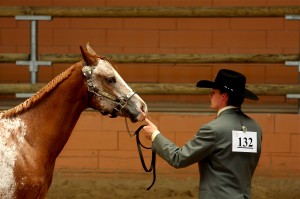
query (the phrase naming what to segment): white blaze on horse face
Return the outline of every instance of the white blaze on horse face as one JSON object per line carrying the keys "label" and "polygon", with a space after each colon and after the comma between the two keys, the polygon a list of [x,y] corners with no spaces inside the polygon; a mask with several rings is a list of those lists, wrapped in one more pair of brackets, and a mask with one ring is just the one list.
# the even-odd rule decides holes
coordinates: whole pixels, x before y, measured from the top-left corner
{"label": "white blaze on horse face", "polygon": [[[132,90],[128,85],[122,78],[108,61],[101,59],[100,59],[98,63],[98,66],[95,67],[94,73],[107,78],[113,77],[115,78],[117,83],[113,86],[115,86],[115,88],[113,91],[121,91],[121,93],[126,93],[132,91]],[[118,92],[114,92],[116,93]],[[119,95],[118,97],[120,97]]]}
{"label": "white blaze on horse face", "polygon": [[[125,96],[132,91],[132,90],[122,78],[108,61],[101,59],[99,59],[98,65],[95,67],[94,72],[95,75],[96,85],[100,90],[105,91],[110,91],[112,95],[113,95],[119,98],[119,97],[123,97]],[[107,81],[109,78],[113,78],[117,81],[114,83],[115,82],[110,83]],[[98,77],[102,77],[100,81],[96,78]]]}
{"label": "white blaze on horse face", "polygon": [[[94,69],[94,73],[93,73],[95,81],[95,86],[101,91],[108,92],[115,97],[120,99],[125,98],[130,96],[127,95],[133,92],[133,91],[129,86],[118,73],[108,61],[101,59],[98,60],[98,64]],[[138,121],[140,121],[144,119],[145,115],[147,112],[147,106],[145,102],[136,94],[137,95],[132,96],[131,101],[135,103],[135,107],[131,107],[131,111],[133,110],[137,111],[134,113],[139,113],[138,118],[137,116]],[[109,100],[102,100],[101,98],[97,98],[98,103],[103,109],[112,111],[111,110],[116,107],[115,103]],[[112,81],[114,77],[115,82],[109,82],[111,79]]]}
{"label": "white blaze on horse face", "polygon": [[[16,184],[14,176],[14,170],[15,162],[17,158],[18,152],[24,142],[24,138],[26,134],[26,126],[21,119],[17,118],[13,119],[8,119],[4,118],[4,119],[0,119],[0,198],[8,199],[9,198],[14,198],[14,193],[16,188]],[[1,118],[1,114],[0,117]]]}

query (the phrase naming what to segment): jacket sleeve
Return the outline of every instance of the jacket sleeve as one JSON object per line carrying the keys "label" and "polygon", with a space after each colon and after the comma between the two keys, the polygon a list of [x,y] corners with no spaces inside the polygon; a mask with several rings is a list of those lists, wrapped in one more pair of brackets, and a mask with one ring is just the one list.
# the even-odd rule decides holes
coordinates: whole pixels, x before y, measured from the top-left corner
{"label": "jacket sleeve", "polygon": [[196,134],[193,139],[190,140],[180,148],[168,139],[163,135],[161,133],[157,135],[153,141],[152,150],[156,153],[166,161],[173,167],[178,168],[186,167],[199,161],[200,161],[212,153],[215,147],[216,137],[210,126],[204,124]]}

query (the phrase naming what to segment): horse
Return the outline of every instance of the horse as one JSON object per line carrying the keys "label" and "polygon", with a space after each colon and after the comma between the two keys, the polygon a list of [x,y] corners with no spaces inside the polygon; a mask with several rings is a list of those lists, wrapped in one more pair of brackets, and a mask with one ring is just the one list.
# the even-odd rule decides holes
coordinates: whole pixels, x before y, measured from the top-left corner
{"label": "horse", "polygon": [[62,150],[69,138],[75,125],[81,114],[85,109],[90,108],[97,110],[104,115],[109,115],[113,118],[118,116],[130,118],[131,122],[139,122],[144,120],[147,114],[147,105],[125,82],[108,59],[103,56],[98,56],[87,42],[86,49],[80,48],[83,60],[74,64],[52,80],[45,86],[31,97],[19,105],[13,108],[0,113],[0,198],[5,199],[12,198],[21,199],[45,198],[52,181],[53,173],[56,159]]}

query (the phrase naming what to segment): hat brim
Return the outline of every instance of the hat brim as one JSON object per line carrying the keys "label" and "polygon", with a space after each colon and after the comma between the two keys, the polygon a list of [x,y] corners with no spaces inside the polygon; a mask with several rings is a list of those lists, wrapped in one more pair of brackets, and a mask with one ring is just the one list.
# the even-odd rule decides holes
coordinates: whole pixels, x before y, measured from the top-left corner
{"label": "hat brim", "polygon": [[207,80],[200,80],[196,85],[197,87],[206,88],[219,88],[219,86],[214,82]]}
{"label": "hat brim", "polygon": [[[222,88],[222,85],[219,85],[214,82],[207,80],[200,80],[196,85],[197,87],[204,88],[213,88],[217,89]],[[257,101],[258,100],[259,100],[258,96],[254,94],[254,93],[249,90],[245,88],[244,93],[237,93],[248,99]]]}

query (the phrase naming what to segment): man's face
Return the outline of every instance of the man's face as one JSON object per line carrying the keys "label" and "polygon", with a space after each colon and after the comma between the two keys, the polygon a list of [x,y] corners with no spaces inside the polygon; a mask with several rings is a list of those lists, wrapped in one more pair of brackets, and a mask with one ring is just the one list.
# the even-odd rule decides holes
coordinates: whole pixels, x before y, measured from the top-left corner
{"label": "man's face", "polygon": [[212,92],[209,94],[210,98],[210,108],[212,108],[218,111],[219,110],[227,105],[228,97],[226,93],[220,93],[220,90],[218,89],[212,89]]}

